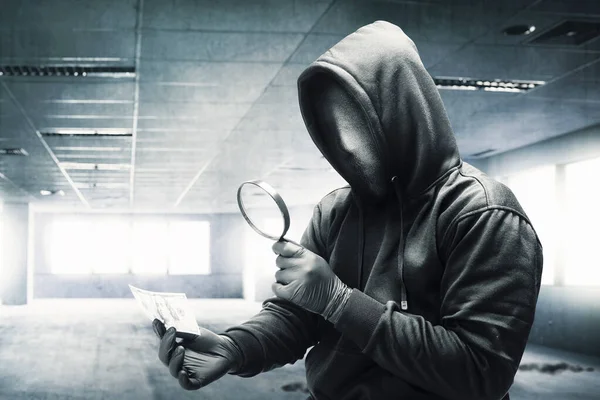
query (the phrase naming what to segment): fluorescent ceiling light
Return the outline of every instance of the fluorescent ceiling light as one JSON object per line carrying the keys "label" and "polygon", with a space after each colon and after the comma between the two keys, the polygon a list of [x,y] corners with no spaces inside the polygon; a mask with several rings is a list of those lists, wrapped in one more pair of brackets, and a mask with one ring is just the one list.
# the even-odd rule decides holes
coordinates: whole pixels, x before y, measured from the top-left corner
{"label": "fluorescent ceiling light", "polygon": [[537,87],[545,84],[545,81],[513,80],[487,79],[479,79],[456,77],[433,77],[435,84],[439,89],[452,90],[477,90],[501,92],[513,92],[517,93],[526,92]]}
{"label": "fluorescent ceiling light", "polygon": [[45,189],[40,190],[40,192],[41,196],[48,196],[55,195],[64,196],[65,194],[65,192],[63,190],[53,191]]}
{"label": "fluorescent ceiling light", "polygon": [[118,155],[112,154],[60,154],[56,154],[57,159],[96,159],[100,158],[105,159],[116,159],[129,158],[129,154],[125,156],[117,154]]}
{"label": "fluorescent ceiling light", "polygon": [[68,162],[61,162],[60,164],[64,169],[69,170],[114,170],[112,171],[119,170],[129,170],[131,166],[128,164],[119,164],[97,163],[90,163]]}
{"label": "fluorescent ceiling light", "polygon": [[535,31],[536,27],[532,25],[528,25],[522,24],[520,25],[516,25],[510,26],[504,29],[503,32],[506,35],[511,36],[515,36],[528,35]]}
{"label": "fluorescent ceiling light", "polygon": [[53,148],[54,150],[61,151],[91,151],[114,152],[118,152],[126,150],[120,147],[106,147],[72,146],[58,146]]}
{"label": "fluorescent ceiling light", "polygon": [[94,77],[117,78],[134,78],[137,74],[134,66],[111,66],[67,65],[57,65],[53,66],[43,65],[0,65],[0,76],[23,77],[73,77],[77,78]]}
{"label": "fluorescent ceiling light", "polygon": [[83,128],[58,128],[54,129],[45,129],[39,133],[43,136],[59,136],[63,135],[70,136],[132,136],[132,134],[129,130],[116,128],[99,128],[95,129]]}
{"label": "fluorescent ceiling light", "polygon": [[113,182],[107,182],[103,183],[97,182],[93,182],[95,183],[77,183],[75,184],[77,188],[82,189],[113,189],[128,188],[129,184],[127,183]]}
{"label": "fluorescent ceiling light", "polygon": [[0,154],[5,155],[25,156],[29,155],[27,151],[25,149],[21,148],[2,148],[4,149],[0,149]]}
{"label": "fluorescent ceiling light", "polygon": [[133,101],[129,100],[113,100],[91,99],[50,99],[48,100],[43,100],[42,103],[63,104],[133,104]]}

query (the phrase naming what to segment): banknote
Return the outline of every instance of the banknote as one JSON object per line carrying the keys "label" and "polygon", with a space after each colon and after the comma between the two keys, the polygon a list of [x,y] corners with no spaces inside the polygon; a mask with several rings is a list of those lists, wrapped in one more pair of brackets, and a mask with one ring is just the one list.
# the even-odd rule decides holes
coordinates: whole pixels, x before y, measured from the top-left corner
{"label": "banknote", "polygon": [[140,305],[143,311],[150,320],[158,319],[163,322],[166,328],[175,327],[178,332],[183,332],[197,334],[201,334],[193,312],[187,299],[185,293],[154,292],[142,289],[129,285],[131,291],[134,297]]}

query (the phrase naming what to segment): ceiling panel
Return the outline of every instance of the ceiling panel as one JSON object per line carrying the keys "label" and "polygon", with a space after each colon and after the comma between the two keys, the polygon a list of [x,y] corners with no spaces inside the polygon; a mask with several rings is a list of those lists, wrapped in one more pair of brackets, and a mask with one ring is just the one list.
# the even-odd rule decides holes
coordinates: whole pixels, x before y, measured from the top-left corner
{"label": "ceiling panel", "polygon": [[220,141],[221,137],[227,135],[228,131],[220,129],[218,130],[210,130],[195,127],[191,129],[151,129],[138,131],[137,141],[139,150],[148,148],[157,149],[171,146],[175,146],[197,147],[205,145],[212,142]]}
{"label": "ceiling panel", "polygon": [[[302,34],[268,33],[224,33],[188,31],[148,31],[143,34],[142,49],[142,59],[214,61],[212,62],[224,61],[283,62],[292,54],[302,39]],[[177,43],[176,47],[172,43]]]}
{"label": "ceiling panel", "polygon": [[308,32],[320,15],[324,12],[331,1],[327,0],[229,0],[216,2],[211,0],[183,1],[146,0],[144,5],[145,9],[144,26],[148,28],[161,29],[236,31],[287,32]]}
{"label": "ceiling panel", "polygon": [[299,111],[299,107],[295,104],[290,105],[286,104],[256,104],[240,122],[238,129],[250,132],[255,131],[295,131],[304,129],[304,124]]}
{"label": "ceiling panel", "polygon": [[133,124],[133,120],[132,116],[102,116],[74,115],[70,116],[41,116],[41,117],[31,116],[36,127],[39,131],[53,131],[61,129],[81,129],[85,130],[96,129],[117,129],[126,131],[130,131]]}
{"label": "ceiling panel", "polygon": [[133,115],[133,102],[123,103],[104,103],[82,102],[68,103],[62,102],[40,101],[29,98],[18,99],[22,105],[27,111],[28,115],[33,116],[83,115],[90,116],[129,116]]}
{"label": "ceiling panel", "polygon": [[189,131],[197,128],[227,131],[234,128],[238,123],[241,118],[235,117],[226,118],[217,116],[215,118],[208,115],[186,116],[179,117],[175,116],[162,118],[139,118],[138,125],[140,129],[152,128],[153,129],[184,130]]}
{"label": "ceiling panel", "polygon": [[594,53],[586,53],[540,48],[513,46],[474,45],[467,46],[456,52],[428,71],[435,76],[468,77],[486,79],[547,80],[557,77],[594,60],[600,59],[600,54]]}
{"label": "ceiling panel", "polygon": [[[440,91],[463,155],[492,148],[504,150],[599,122],[600,40],[572,49],[522,44],[525,38],[504,36],[501,29],[513,24],[532,23],[538,28],[534,35],[566,18],[597,19],[597,1],[528,0],[338,0],[332,5],[330,0],[229,0],[217,2],[206,0],[144,0],[139,67],[139,110],[135,106],[136,79],[34,77],[0,77],[38,129],[73,128],[110,128],[132,131],[137,114],[135,165],[131,166],[132,137],[44,137],[58,158],[64,162],[95,164],[123,164],[125,169],[116,171],[68,169],[69,174],[93,208],[129,208],[130,179],[133,175],[135,208],[172,210],[181,195],[186,194],[176,211],[237,211],[234,194],[242,180],[264,178],[283,192],[289,205],[313,203],[344,181],[332,170],[316,148],[304,127],[298,105],[296,79],[306,66],[355,29],[381,18],[396,23],[414,40],[424,64],[433,76],[555,80],[527,94],[453,91]],[[135,53],[136,0],[58,0],[47,2],[10,0],[4,3],[0,20],[0,58],[6,63],[82,63],[96,65],[133,65]],[[0,157],[0,171],[47,204],[83,205],[10,97],[0,89],[0,146],[25,147],[31,156],[20,158]],[[58,188],[65,190],[65,197],[40,198],[39,189]],[[0,179],[0,192],[4,198],[11,198],[8,181]]]}
{"label": "ceiling panel", "polygon": [[[121,136],[96,137],[91,135],[75,137],[67,135],[62,136],[53,136],[44,138],[47,144],[57,152],[69,150],[69,149],[83,151],[105,151],[118,152],[127,151],[131,146],[131,137]],[[101,149],[108,149],[106,150],[99,150]]]}
{"label": "ceiling panel", "polygon": [[2,13],[0,13],[0,28],[5,29],[40,29],[38,28],[83,30],[100,29],[133,29],[135,25],[137,0],[99,0],[89,1],[71,0],[49,1],[27,0],[2,0]]}
{"label": "ceiling panel", "polygon": [[[597,39],[578,46],[564,45],[550,45],[530,44],[529,42],[565,20],[573,18],[564,14],[545,13],[535,12],[529,9],[518,14],[506,22],[501,26],[476,40],[475,43],[482,44],[513,45],[533,46],[541,48],[560,49],[585,52],[586,51],[600,51],[600,40]],[[530,35],[505,35],[502,29],[516,25],[531,25],[536,28]],[[585,20],[589,20],[588,16]]]}
{"label": "ceiling panel", "polygon": [[225,86],[210,86],[212,87],[198,86],[164,85],[144,82],[140,84],[140,102],[177,102],[181,103],[190,102],[198,103],[202,102],[215,103],[252,103],[261,95],[264,90],[264,86],[260,85],[233,86],[229,85]]}
{"label": "ceiling panel", "polygon": [[169,169],[178,164],[187,166],[189,163],[201,158],[206,158],[210,155],[206,148],[195,149],[191,150],[184,148],[171,148],[164,151],[153,151],[145,149],[143,150],[138,149],[136,156],[136,173],[140,173],[140,169],[145,165],[151,166],[158,163],[163,163],[168,166]]}
{"label": "ceiling panel", "polygon": [[248,110],[250,103],[245,104],[233,103],[229,104],[225,103],[193,103],[189,102],[183,103],[171,103],[149,102],[140,103],[140,118],[158,117],[167,118],[170,116],[174,118],[188,116],[186,117],[204,118],[238,118],[244,116]]}
{"label": "ceiling panel", "polygon": [[298,103],[298,94],[296,86],[268,86],[256,101],[257,104],[287,104]]}
{"label": "ceiling panel", "polygon": [[465,43],[486,32],[492,26],[507,18],[534,0],[524,1],[492,2],[488,1],[465,3],[444,2],[440,3],[416,2],[397,3],[374,1],[353,0],[339,1],[328,11],[315,28],[314,32],[346,35],[365,25],[377,20],[385,20],[400,26],[408,36],[416,42],[422,41],[444,43]]}
{"label": "ceiling panel", "polygon": [[[315,34],[309,34],[304,42],[298,48],[289,61],[297,68],[301,65],[306,66],[313,62],[339,41],[345,37],[343,35]],[[436,42],[424,40],[418,40],[416,43],[421,60],[426,67],[434,65],[445,58],[445,57],[459,49],[464,44],[460,43]]]}
{"label": "ceiling panel", "polygon": [[600,16],[600,3],[596,0],[573,0],[569,1],[553,0],[543,0],[532,7],[532,10],[542,12],[558,13],[562,14],[584,16]]}
{"label": "ceiling panel", "polygon": [[97,59],[134,59],[135,35],[133,31],[81,31],[48,29],[44,30],[34,29],[18,31],[14,34],[0,33],[0,59],[16,59],[12,63],[26,64],[33,61],[38,65],[49,62],[38,60],[51,58],[53,62],[60,61],[67,62],[72,58],[87,58],[88,62]]}
{"label": "ceiling panel", "polygon": [[277,86],[290,86],[296,89],[297,84],[297,80],[300,75],[306,68],[308,64],[287,64],[282,67],[272,83],[272,85]]}
{"label": "ceiling panel", "polygon": [[483,109],[497,107],[503,103],[514,99],[520,95],[512,93],[492,92],[476,91],[478,92],[466,91],[441,90],[440,94],[453,128],[455,135],[461,136],[461,130],[469,123],[469,119],[472,114]]}
{"label": "ceiling panel", "polygon": [[2,156],[0,163],[0,173],[9,178],[16,185],[25,191],[36,197],[41,197],[39,193],[40,189],[47,189],[57,185],[65,186],[66,181],[63,176],[58,174],[59,170],[45,150],[39,147],[28,147],[29,156],[25,157],[12,157]]}
{"label": "ceiling panel", "polygon": [[346,36],[345,34],[338,34],[316,33],[310,32],[305,38],[295,51],[289,61],[293,63],[307,64],[311,63]]}
{"label": "ceiling panel", "polygon": [[592,82],[600,82],[600,59],[596,62],[592,63],[585,67],[571,73],[568,77],[581,82],[587,81]]}
{"label": "ceiling panel", "polygon": [[140,80],[154,82],[208,86],[265,85],[272,80],[280,68],[280,64],[276,63],[240,62],[235,63],[221,62],[175,61],[164,61],[144,60],[140,65]]}
{"label": "ceiling panel", "polygon": [[523,97],[504,103],[500,106],[492,107],[478,112],[471,116],[458,138],[462,154],[468,154],[492,148],[506,150],[516,148],[555,136],[596,124],[600,122],[600,108],[597,103],[567,102],[561,100]]}
{"label": "ceiling panel", "polygon": [[0,175],[0,198],[4,203],[17,202],[27,202],[36,199],[28,193],[24,191],[20,188],[16,186],[10,181],[6,179],[3,175]]}
{"label": "ceiling panel", "polygon": [[580,81],[573,77],[567,77],[549,85],[540,88],[530,95],[534,97],[553,98],[558,100],[567,101],[567,100],[585,102],[600,102],[600,79],[597,81]]}
{"label": "ceiling panel", "polygon": [[93,78],[73,78],[69,79],[63,78],[40,77],[33,79],[6,79],[5,83],[19,101],[25,104],[35,101],[64,102],[68,104],[73,101],[97,102],[116,101],[133,101],[134,85],[133,80],[128,79],[126,80],[122,79],[110,81],[93,80]]}
{"label": "ceiling panel", "polygon": [[131,159],[131,154],[128,152],[124,152],[119,154],[91,153],[80,152],[74,153],[68,153],[63,152],[54,154],[61,163],[79,163],[110,164],[129,164]]}

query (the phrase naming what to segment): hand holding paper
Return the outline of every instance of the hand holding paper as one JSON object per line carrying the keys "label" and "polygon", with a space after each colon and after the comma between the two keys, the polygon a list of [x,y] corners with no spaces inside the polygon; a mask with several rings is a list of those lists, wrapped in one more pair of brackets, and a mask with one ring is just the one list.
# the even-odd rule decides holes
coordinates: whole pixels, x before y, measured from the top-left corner
{"label": "hand holding paper", "polygon": [[153,292],[137,288],[129,284],[129,286],[133,294],[145,313],[152,322],[155,318],[163,323],[167,329],[173,327],[179,332],[193,333],[199,336],[200,330],[190,306],[184,293]]}

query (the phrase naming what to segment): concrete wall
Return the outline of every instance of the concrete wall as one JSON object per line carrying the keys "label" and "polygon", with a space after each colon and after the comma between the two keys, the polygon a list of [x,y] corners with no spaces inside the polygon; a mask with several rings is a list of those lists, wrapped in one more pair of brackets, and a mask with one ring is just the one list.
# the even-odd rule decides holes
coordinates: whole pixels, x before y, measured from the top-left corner
{"label": "concrete wall", "polygon": [[[530,342],[573,351],[600,356],[600,287],[548,286],[541,289],[534,326],[531,333]],[[506,176],[522,170],[550,164],[566,164],[600,156],[600,127],[596,126],[554,138],[529,146],[473,162],[475,166],[492,176]],[[589,268],[600,268],[598,259],[589,260]],[[600,176],[597,181],[589,184],[600,184]],[[560,269],[561,265],[556,265],[556,269]],[[594,212],[600,212],[599,208]]]}
{"label": "concrete wall", "polygon": [[22,305],[27,303],[29,296],[28,273],[29,212],[29,208],[27,204],[17,204],[5,203],[0,216],[1,220],[0,227],[0,298],[3,304],[12,305]]}
{"label": "concrete wall", "polygon": [[565,287],[544,285],[540,292],[534,325],[530,337],[530,342],[556,348],[568,350],[590,355],[600,356],[600,287]]}

